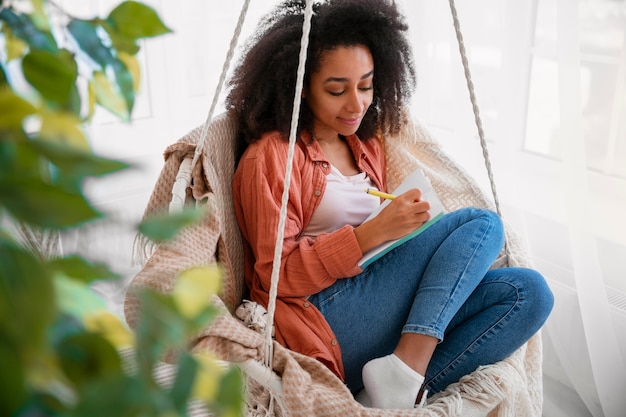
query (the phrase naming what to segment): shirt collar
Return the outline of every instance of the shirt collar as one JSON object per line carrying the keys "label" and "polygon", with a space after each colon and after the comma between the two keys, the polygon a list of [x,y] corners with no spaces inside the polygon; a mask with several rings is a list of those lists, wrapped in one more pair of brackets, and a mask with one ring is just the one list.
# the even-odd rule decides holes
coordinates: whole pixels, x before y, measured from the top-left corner
{"label": "shirt collar", "polygon": [[[304,146],[305,151],[312,161],[327,161],[327,159],[321,148],[317,142],[311,139],[311,135],[304,130],[301,135],[301,142]],[[346,141],[348,144],[356,161],[358,166],[362,169],[362,163],[365,158],[366,160],[366,152],[362,142],[355,133],[346,137]]]}

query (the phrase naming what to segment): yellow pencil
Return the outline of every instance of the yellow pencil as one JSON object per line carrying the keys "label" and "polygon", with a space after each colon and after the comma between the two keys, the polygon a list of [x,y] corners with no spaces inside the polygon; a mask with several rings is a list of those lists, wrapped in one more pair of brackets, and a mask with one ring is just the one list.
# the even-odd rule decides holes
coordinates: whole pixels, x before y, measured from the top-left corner
{"label": "yellow pencil", "polygon": [[396,196],[376,190],[371,188],[368,188],[364,190],[367,193],[376,196],[386,199],[392,200],[396,198]]}

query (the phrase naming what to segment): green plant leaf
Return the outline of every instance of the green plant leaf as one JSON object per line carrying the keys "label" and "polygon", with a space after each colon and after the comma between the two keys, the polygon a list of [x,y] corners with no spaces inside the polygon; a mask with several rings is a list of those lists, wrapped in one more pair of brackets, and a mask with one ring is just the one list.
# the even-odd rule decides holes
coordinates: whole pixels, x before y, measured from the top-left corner
{"label": "green plant leaf", "polygon": [[141,307],[139,320],[136,329],[136,341],[138,362],[141,373],[147,378],[152,372],[153,367],[158,359],[169,349],[176,350],[184,349],[189,338],[203,328],[221,312],[214,306],[208,305],[194,318],[187,318],[180,312],[176,303],[170,295],[161,294],[148,290],[143,290],[138,293]]}
{"label": "green plant leaf", "polygon": [[27,49],[27,44],[21,40],[15,37],[11,37],[6,39],[7,62],[8,61],[19,58],[23,56]]}
{"label": "green plant leaf", "polygon": [[170,392],[174,408],[180,415],[184,415],[186,411],[187,402],[190,397],[193,387],[198,368],[198,364],[192,355],[183,352],[178,358],[176,376]]}
{"label": "green plant leaf", "polygon": [[200,266],[189,268],[179,273],[176,279],[172,293],[172,297],[180,313],[185,317],[192,319],[200,315],[210,302],[212,296],[216,294],[220,291],[222,278],[221,269],[215,264],[208,266]]}
{"label": "green plant leaf", "polygon": [[96,96],[94,84],[93,80],[89,80],[87,88],[87,110],[86,121],[89,122],[91,121],[95,112],[96,104]]}
{"label": "green plant leaf", "polygon": [[[55,417],[68,416],[68,412],[67,405],[62,403],[55,395],[41,392],[31,392],[27,403],[23,406],[20,409],[15,415],[21,417],[30,416]],[[58,384],[57,379],[53,383]]]}
{"label": "green plant leaf", "polygon": [[68,144],[75,148],[89,150],[89,145],[82,127],[82,123],[76,115],[68,112],[60,111],[50,111],[46,109],[42,109],[39,114],[41,121],[41,126],[39,132],[39,137],[46,140],[43,142],[56,142],[60,144]]}
{"label": "green plant leaf", "polygon": [[60,107],[60,109],[70,112],[76,116],[81,118],[81,96],[79,92],[77,84],[74,84],[70,91],[70,96],[68,102]]}
{"label": "green plant leaf", "polygon": [[39,140],[28,142],[28,146],[33,149],[39,154],[43,156],[58,168],[64,177],[82,180],[86,177],[98,177],[123,170],[130,166],[126,163],[98,156],[90,152],[81,149],[74,146]]}
{"label": "green plant leaf", "polygon": [[50,32],[50,23],[45,9],[44,0],[30,0],[33,7],[33,13],[31,14],[31,18],[36,27],[43,31]]}
{"label": "green plant leaf", "polygon": [[94,314],[102,310],[106,310],[106,305],[103,299],[97,294],[86,284],[77,280],[72,279],[62,274],[57,273],[54,278],[54,284],[57,295],[58,308],[61,312],[81,319],[88,314]]}
{"label": "green plant leaf", "polygon": [[115,28],[111,26],[109,22],[105,20],[99,20],[98,23],[104,28],[108,35],[111,41],[114,48],[119,52],[124,52],[131,55],[135,55],[139,52],[140,48],[138,44],[136,39],[128,38],[121,35]]}
{"label": "green plant leaf", "polygon": [[167,213],[154,216],[142,221],[138,228],[140,232],[150,239],[156,242],[160,242],[173,239],[179,233],[182,228],[189,226],[201,220],[205,213],[204,209],[187,208],[179,212],[171,214]]}
{"label": "green plant leaf", "polygon": [[0,61],[0,90],[3,90],[8,83],[8,79],[5,72],[3,64]]}
{"label": "green plant leaf", "polygon": [[[8,140],[0,140],[0,186],[4,183],[10,183],[14,178],[23,177],[38,178],[40,174],[39,170],[40,166],[37,153],[27,146],[28,140],[24,133],[17,130],[7,133]],[[2,205],[2,200],[0,200],[0,205]]]}
{"label": "green plant leaf", "polygon": [[[101,176],[124,169],[129,166],[122,162],[106,159],[67,145],[38,140],[0,141],[0,191],[7,197],[0,200],[0,206],[6,206],[18,219],[39,225],[45,222],[45,227],[69,227],[99,217],[100,213],[91,207],[81,193],[82,182],[86,177]],[[74,203],[78,204],[75,206],[67,205]],[[43,194],[38,196],[40,190]],[[50,171],[50,167],[56,168]]]}
{"label": "green plant leaf", "polygon": [[[110,48],[104,45],[97,32],[97,25],[90,21],[73,19],[68,26],[70,31],[81,47],[94,61],[100,65],[103,74],[107,74],[106,69],[112,70],[117,88],[108,85],[99,77],[93,82],[96,87],[100,86],[101,95],[99,101],[103,106],[125,120],[124,107],[121,106],[114,97],[120,96],[124,99],[128,113],[131,113],[134,105],[136,87],[134,81],[133,71],[138,69],[131,65],[133,62],[128,59],[121,60],[122,56],[118,57],[112,52]],[[111,79],[107,77],[109,83],[113,83]]]}
{"label": "green plant leaf", "polygon": [[91,381],[96,381],[105,377],[122,375],[121,360],[117,352],[110,342],[103,337],[97,334],[83,332],[78,334],[68,336],[60,342],[57,348],[57,352],[61,367],[68,378],[73,382],[75,387],[79,390]]}
{"label": "green plant leaf", "polygon": [[40,261],[28,251],[19,247],[13,242],[0,236],[0,333],[3,339],[2,344],[13,346],[18,349],[18,353],[27,355],[43,348],[46,337],[46,329],[53,319],[55,310],[54,299],[54,289],[50,275],[43,267]]}
{"label": "green plant leaf", "polygon": [[207,404],[213,404],[218,396],[220,382],[222,378],[227,372],[227,368],[224,362],[220,362],[212,353],[204,351],[193,355],[198,364],[198,366],[191,395],[195,399],[205,402]]}
{"label": "green plant leaf", "polygon": [[105,108],[124,121],[130,121],[130,110],[118,87],[108,79],[104,73],[100,72],[95,72],[93,78],[92,86],[93,86],[97,103]]}
{"label": "green plant leaf", "polygon": [[27,396],[24,371],[21,359],[13,347],[8,345],[5,340],[0,345],[0,369],[3,369],[0,373],[0,387],[3,387],[0,391],[0,415],[4,415],[9,416],[16,415],[16,412],[26,400]]}
{"label": "green plant leaf", "polygon": [[69,314],[60,312],[56,316],[54,323],[48,328],[48,338],[51,347],[56,350],[56,348],[66,337],[85,332],[85,327],[79,318]]}
{"label": "green plant leaf", "polygon": [[0,202],[0,206],[4,206],[14,218],[32,225],[44,228],[65,228],[78,225],[87,221],[101,217],[101,213],[91,207],[83,195],[77,192],[70,192],[61,187],[45,183],[39,178],[0,178],[0,195],[4,196]]}
{"label": "green plant leaf", "polygon": [[113,66],[115,77],[116,82],[119,88],[119,90],[125,102],[128,109],[129,113],[131,113],[134,106],[135,94],[134,83],[133,78],[128,68],[120,61],[117,59]]}
{"label": "green plant leaf", "polygon": [[242,413],[244,403],[243,380],[242,372],[238,367],[233,367],[223,376],[220,382],[217,397],[214,403],[210,404],[211,408],[216,411],[216,414],[225,417],[237,417],[243,414]]}
{"label": "green plant leaf", "polygon": [[115,58],[110,48],[105,46],[97,32],[97,25],[89,21],[78,19],[73,19],[68,25],[68,29],[83,51],[104,69],[113,62]]}
{"label": "green plant leaf", "polygon": [[117,54],[120,60],[128,70],[132,78],[133,86],[133,90],[135,93],[139,91],[141,82],[141,71],[139,63],[136,57],[125,52],[121,51]]}
{"label": "green plant leaf", "polygon": [[35,113],[36,111],[35,107],[27,101],[21,98],[14,93],[8,87],[0,87],[0,113],[2,116],[0,119],[0,129],[5,128],[14,129],[21,128],[23,122],[26,117]]}
{"label": "green plant leaf", "polygon": [[134,334],[122,318],[110,311],[106,310],[102,310],[97,312],[88,314],[83,318],[84,328],[91,332],[99,334],[108,340],[115,348],[123,348],[135,345]]}
{"label": "green plant leaf", "polygon": [[58,50],[56,42],[50,32],[40,30],[33,22],[29,16],[24,14],[16,14],[11,8],[5,8],[0,11],[0,21],[4,21],[11,29],[14,35],[23,40],[33,49],[43,50],[54,53]]}
{"label": "green plant leaf", "polygon": [[[136,378],[123,375],[106,376],[93,381],[83,387],[79,401],[72,415],[79,417],[110,417],[114,416],[125,417],[151,416],[164,415],[166,410],[155,410],[152,404],[152,399],[146,385]],[[155,386],[154,391],[158,390]]]}
{"label": "green plant leaf", "polygon": [[145,290],[138,295],[142,306],[136,333],[136,343],[140,369],[145,378],[151,375],[153,366],[168,348],[179,347],[185,343],[187,334],[185,321],[177,311],[173,302],[170,297],[151,291]]}
{"label": "green plant leaf", "polygon": [[4,35],[6,55],[7,62],[10,62],[12,60],[23,56],[28,47],[25,41],[13,35],[12,31],[8,25],[3,25],[0,28],[0,32]]}
{"label": "green plant leaf", "polygon": [[110,279],[120,279],[119,275],[111,271],[109,267],[105,264],[100,263],[96,264],[89,262],[82,257],[77,255],[73,255],[62,258],[57,258],[47,262],[45,266],[49,271],[60,272],[66,276],[84,283],[90,283],[97,280]]}
{"label": "green plant leaf", "polygon": [[165,26],[158,15],[152,8],[136,1],[125,1],[112,10],[106,20],[121,36],[130,39],[136,39],[156,36],[171,32],[171,30]]}
{"label": "green plant leaf", "polygon": [[44,50],[33,49],[23,58],[22,65],[24,76],[29,83],[40,92],[43,97],[60,104],[65,104],[69,101],[72,87],[74,86],[77,78],[77,68],[76,63],[70,54],[66,51],[59,53],[54,53]]}

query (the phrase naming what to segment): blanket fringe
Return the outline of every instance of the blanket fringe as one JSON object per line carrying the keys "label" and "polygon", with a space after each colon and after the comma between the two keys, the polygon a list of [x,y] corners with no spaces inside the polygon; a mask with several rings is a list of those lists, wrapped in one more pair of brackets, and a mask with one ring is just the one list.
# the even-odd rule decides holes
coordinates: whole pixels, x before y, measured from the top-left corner
{"label": "blanket fringe", "polygon": [[131,261],[131,266],[133,267],[140,266],[138,267],[144,266],[147,261],[157,248],[157,244],[151,240],[141,233],[137,233],[133,241]]}
{"label": "blanket fringe", "polygon": [[520,376],[510,364],[497,366],[490,365],[478,368],[474,373],[465,376],[457,383],[450,385],[446,390],[431,397],[428,402],[428,409],[435,411],[436,409],[441,415],[452,416],[466,416],[468,410],[463,410],[463,403],[470,401],[481,410],[483,416],[498,407],[500,409],[497,416],[508,416],[512,406],[510,400],[515,398],[515,392],[524,384],[520,380]]}
{"label": "blanket fringe", "polygon": [[246,380],[245,388],[246,408],[246,417],[283,417],[283,410],[286,410],[286,406],[280,397],[274,395],[266,388],[252,378],[248,377]]}

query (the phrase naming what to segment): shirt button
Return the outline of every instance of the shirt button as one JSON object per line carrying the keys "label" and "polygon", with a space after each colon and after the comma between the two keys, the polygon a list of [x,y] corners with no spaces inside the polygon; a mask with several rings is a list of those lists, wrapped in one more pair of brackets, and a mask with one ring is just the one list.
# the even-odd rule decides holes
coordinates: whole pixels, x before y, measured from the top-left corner
{"label": "shirt button", "polygon": [[328,166],[328,165],[325,161],[323,164],[322,162],[322,167],[325,168],[329,167]]}
{"label": "shirt button", "polygon": [[303,305],[304,308],[308,308],[310,307],[310,303],[308,302],[304,302]]}
{"label": "shirt button", "polygon": [[315,190],[314,194],[316,195],[314,196],[319,196],[321,195],[321,191],[319,190]]}
{"label": "shirt button", "polygon": [[338,343],[336,339],[334,339],[331,341],[331,345],[336,346]]}

